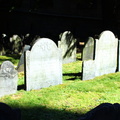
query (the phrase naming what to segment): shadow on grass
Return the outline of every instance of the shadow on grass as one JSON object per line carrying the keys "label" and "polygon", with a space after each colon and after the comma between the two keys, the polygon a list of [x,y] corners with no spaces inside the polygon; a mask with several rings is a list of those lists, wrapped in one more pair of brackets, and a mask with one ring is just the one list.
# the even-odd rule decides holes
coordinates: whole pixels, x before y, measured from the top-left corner
{"label": "shadow on grass", "polygon": [[37,106],[38,107],[27,108],[23,108],[21,109],[22,115],[22,120],[78,120],[81,115],[79,112],[79,114],[77,113],[68,112],[64,110],[61,110],[49,109],[45,107]]}
{"label": "shadow on grass", "polygon": [[[73,81],[77,79],[80,79],[81,81],[82,75],[81,71],[80,73],[63,73],[63,77],[67,76],[68,77],[70,78],[66,79],[64,80]],[[23,85],[18,85],[17,91],[18,90],[25,90],[25,84],[21,84]]]}
{"label": "shadow on grass", "polygon": [[23,83],[22,85],[18,85],[17,90],[25,90],[25,85]]}
{"label": "shadow on grass", "polygon": [[10,57],[11,57],[15,59],[19,59],[21,55],[17,54],[9,54],[5,56]]}
{"label": "shadow on grass", "polygon": [[81,79],[82,77],[82,73],[81,72],[79,73],[66,73],[62,75],[65,76],[69,76],[71,78],[65,80],[72,80]]}
{"label": "shadow on grass", "polygon": [[76,61],[82,61],[82,58],[77,58]]}

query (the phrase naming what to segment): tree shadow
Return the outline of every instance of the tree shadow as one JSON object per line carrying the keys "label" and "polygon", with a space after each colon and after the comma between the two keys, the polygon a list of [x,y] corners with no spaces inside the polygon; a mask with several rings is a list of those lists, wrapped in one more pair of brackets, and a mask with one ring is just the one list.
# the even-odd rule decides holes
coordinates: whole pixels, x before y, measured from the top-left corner
{"label": "tree shadow", "polygon": [[[75,49],[76,48],[76,44],[75,44],[70,47],[68,49],[64,55],[63,58],[66,58],[68,55],[70,57]],[[69,46],[69,45],[68,44],[68,46]]]}
{"label": "tree shadow", "polygon": [[17,89],[18,91],[21,90],[25,90],[25,84],[21,84],[23,85],[18,85]]}
{"label": "tree shadow", "polygon": [[82,113],[77,113],[77,112],[75,113],[66,111],[65,109],[57,110],[59,109],[51,109],[44,106],[35,106],[37,107],[27,108],[21,108],[22,118],[22,120],[78,120],[79,117],[82,116]]}
{"label": "tree shadow", "polygon": [[82,61],[82,58],[76,58],[76,60]]}
{"label": "tree shadow", "polygon": [[82,72],[78,73],[64,73],[63,76],[69,76],[71,78],[67,79],[65,80],[73,80],[73,81],[77,79],[81,79],[82,77]]}

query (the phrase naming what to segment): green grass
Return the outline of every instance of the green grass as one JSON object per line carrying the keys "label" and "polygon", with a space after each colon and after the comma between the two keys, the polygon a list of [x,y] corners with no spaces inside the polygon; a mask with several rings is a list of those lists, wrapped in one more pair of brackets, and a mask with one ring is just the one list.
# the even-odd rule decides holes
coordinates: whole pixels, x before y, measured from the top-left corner
{"label": "green grass", "polygon": [[[82,65],[81,61],[77,60],[76,62],[63,65],[63,84],[49,87],[50,88],[45,88],[38,90],[26,91],[23,89],[18,90],[17,94],[10,95],[3,97],[0,98],[0,101],[6,103],[12,107],[15,108],[20,108],[22,112],[22,120],[64,120],[77,120],[80,116],[80,115],[85,113],[100,104],[103,103],[107,102],[112,103],[119,103],[120,101],[120,74],[119,72],[117,73],[105,75],[98,77],[95,78],[91,80],[83,81],[81,79],[81,73],[80,75],[81,69],[81,65]],[[19,73],[19,78],[18,85],[22,85],[24,84],[23,77],[23,73]]]}
{"label": "green grass", "polygon": [[17,65],[20,57],[20,55],[15,54],[13,55],[1,56],[0,57],[0,64],[3,64],[1,63],[8,60],[11,61],[14,65],[15,63],[15,67]]}

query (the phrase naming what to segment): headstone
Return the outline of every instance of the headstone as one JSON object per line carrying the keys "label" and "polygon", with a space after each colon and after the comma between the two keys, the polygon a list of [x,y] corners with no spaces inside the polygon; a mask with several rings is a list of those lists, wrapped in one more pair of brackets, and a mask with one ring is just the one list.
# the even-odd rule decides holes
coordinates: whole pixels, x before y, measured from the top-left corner
{"label": "headstone", "polygon": [[86,42],[85,46],[83,50],[82,57],[82,61],[89,60],[93,60],[94,58],[94,56],[95,52],[94,54],[95,49],[94,51],[95,47],[95,40],[91,37],[89,37],[87,43]]}
{"label": "headstone", "polygon": [[15,53],[19,54],[21,52],[22,40],[18,35],[12,35],[14,36],[10,37],[10,42],[13,43],[12,50],[13,53]]}
{"label": "headstone", "polygon": [[96,76],[99,76],[105,74],[111,73],[115,73],[117,68],[117,57],[118,43],[118,39],[116,38],[115,37],[113,33],[109,31],[103,31],[105,32],[101,33],[99,40],[96,40],[96,50],[95,54],[96,68]]}
{"label": "headstone", "polygon": [[3,97],[1,96],[12,94],[17,92],[17,85],[18,77],[17,72],[14,68],[14,66],[10,61],[6,61],[2,63],[0,71],[0,97]]}
{"label": "headstone", "polygon": [[73,37],[73,34],[69,31],[65,31],[64,33],[60,35],[60,41],[58,41],[58,47],[62,49],[62,54],[63,64],[72,62],[76,61],[76,44],[77,40]]}
{"label": "headstone", "polygon": [[24,72],[24,52],[30,49],[31,46],[29,45],[25,45],[23,49],[22,56],[21,54],[20,60],[17,67],[17,71],[20,72]]}
{"label": "headstone", "polygon": [[39,89],[55,85],[61,84],[62,82],[62,62],[61,51],[56,45],[53,41],[47,38],[40,38],[42,39],[38,39],[32,47],[30,51],[26,51],[25,54],[26,63],[25,64],[25,77],[26,89],[27,91],[32,90]]}
{"label": "headstone", "polygon": [[86,42],[84,49],[83,47],[82,58],[82,62],[83,60],[82,65],[82,80],[87,80],[91,79],[95,77],[95,69],[96,65],[95,64],[95,59],[94,61],[95,57],[95,44],[96,46],[94,38],[90,37],[89,36],[87,43]]}
{"label": "headstone", "polygon": [[[117,56],[118,44],[118,40],[111,31],[105,31],[101,33],[99,40],[97,38],[95,41],[96,45],[95,43],[95,59],[93,60],[83,61],[83,65],[82,72],[83,70],[82,76],[82,80],[85,80],[92,79],[97,76],[99,76],[110,73],[115,73],[117,69]],[[92,71],[92,76],[91,74]]]}
{"label": "headstone", "polygon": [[82,66],[83,67],[82,74],[82,80],[87,80],[91,79],[95,77],[95,70],[96,66],[95,65],[95,61],[93,60],[89,60],[87,61],[83,61]]}
{"label": "headstone", "polygon": [[95,49],[94,51],[95,47],[95,40],[91,37],[89,37],[87,43],[86,42],[85,46],[83,50],[82,57],[82,61],[89,60],[93,60],[94,58],[94,53]]}

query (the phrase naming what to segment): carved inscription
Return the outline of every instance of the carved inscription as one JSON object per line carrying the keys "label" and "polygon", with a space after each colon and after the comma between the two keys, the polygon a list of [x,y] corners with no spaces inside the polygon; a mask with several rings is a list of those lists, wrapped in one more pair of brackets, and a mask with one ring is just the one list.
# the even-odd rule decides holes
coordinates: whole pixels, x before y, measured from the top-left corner
{"label": "carved inscription", "polygon": [[49,51],[51,48],[51,46],[47,44],[40,44],[35,46],[42,50]]}

